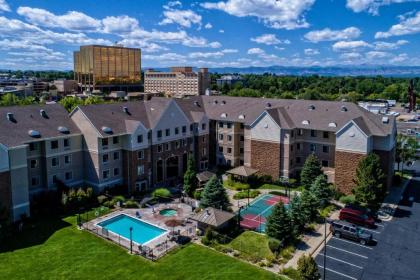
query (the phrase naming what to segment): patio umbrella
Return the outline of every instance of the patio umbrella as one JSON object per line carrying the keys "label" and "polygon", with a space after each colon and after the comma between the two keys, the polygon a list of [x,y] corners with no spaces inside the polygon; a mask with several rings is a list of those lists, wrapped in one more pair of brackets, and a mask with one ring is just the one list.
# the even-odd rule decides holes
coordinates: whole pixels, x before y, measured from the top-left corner
{"label": "patio umbrella", "polygon": [[166,227],[167,226],[170,227],[172,227],[172,232],[174,232],[174,228],[177,226],[178,226],[182,225],[182,221],[180,220],[175,219],[171,219],[165,222]]}

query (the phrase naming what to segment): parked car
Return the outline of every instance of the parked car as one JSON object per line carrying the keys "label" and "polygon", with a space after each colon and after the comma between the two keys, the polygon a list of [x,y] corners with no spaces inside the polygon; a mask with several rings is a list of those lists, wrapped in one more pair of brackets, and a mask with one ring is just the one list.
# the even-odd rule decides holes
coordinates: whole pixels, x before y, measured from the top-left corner
{"label": "parked car", "polygon": [[373,228],[375,227],[375,219],[367,214],[366,213],[366,212],[361,210],[349,208],[344,208],[340,210],[339,217],[340,220],[348,221],[348,222],[359,225],[368,227]]}
{"label": "parked car", "polygon": [[331,224],[330,229],[333,235],[338,238],[344,238],[353,240],[358,242],[363,245],[366,245],[371,243],[373,239],[372,233],[368,233],[362,229],[358,227],[353,224],[343,221],[337,220],[338,221],[333,221]]}
{"label": "parked car", "polygon": [[377,213],[374,211],[370,209],[359,205],[354,203],[347,203],[344,208],[348,208],[356,210],[361,211],[367,215],[374,218],[375,219],[377,219]]}

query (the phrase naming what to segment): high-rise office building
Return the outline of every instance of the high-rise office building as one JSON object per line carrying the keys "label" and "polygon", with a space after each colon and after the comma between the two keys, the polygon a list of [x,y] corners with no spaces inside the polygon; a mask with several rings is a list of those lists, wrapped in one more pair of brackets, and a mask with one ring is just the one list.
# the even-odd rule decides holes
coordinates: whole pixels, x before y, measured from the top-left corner
{"label": "high-rise office building", "polygon": [[141,82],[141,50],[136,48],[127,48],[120,46],[110,46],[88,45],[86,46],[81,46],[79,51],[74,51],[74,78],[83,90],[88,90],[99,89],[104,90],[121,89],[139,86]]}

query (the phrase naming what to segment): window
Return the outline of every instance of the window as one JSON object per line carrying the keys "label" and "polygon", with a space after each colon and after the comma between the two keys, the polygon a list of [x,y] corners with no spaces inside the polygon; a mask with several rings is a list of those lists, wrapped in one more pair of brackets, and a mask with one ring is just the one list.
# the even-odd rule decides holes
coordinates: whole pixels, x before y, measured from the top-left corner
{"label": "window", "polygon": [[187,129],[186,126],[182,126],[182,133],[185,134]]}
{"label": "window", "polygon": [[108,170],[104,170],[102,173],[102,178],[104,179],[108,179],[110,175],[110,171]]}
{"label": "window", "polygon": [[324,138],[328,139],[329,137],[329,132],[325,131],[323,133],[323,138]]}
{"label": "window", "polygon": [[231,123],[227,123],[227,128],[230,129],[231,129],[232,125]]}
{"label": "window", "polygon": [[137,168],[137,173],[139,176],[144,175],[144,165],[139,165]]}
{"label": "window", "polygon": [[157,138],[161,138],[162,136],[162,130],[158,130],[157,133]]}
{"label": "window", "polygon": [[223,128],[223,122],[219,122],[219,128]]}
{"label": "window", "polygon": [[64,139],[64,146],[65,148],[69,148],[70,146],[70,139]]}
{"label": "window", "polygon": [[118,144],[119,142],[119,138],[117,137],[113,137],[113,144]]}
{"label": "window", "polygon": [[102,161],[103,163],[107,163],[109,161],[109,157],[108,154],[104,154],[102,157]]}
{"label": "window", "polygon": [[240,148],[240,154],[243,154],[244,153],[244,149],[242,148]]}
{"label": "window", "polygon": [[297,150],[301,150],[301,144],[299,143],[297,143]]}
{"label": "window", "polygon": [[244,141],[244,136],[242,134],[240,137],[240,141]]}
{"label": "window", "polygon": [[231,160],[227,160],[227,165],[230,166],[231,166]]}
{"label": "window", "polygon": [[244,124],[242,123],[240,123],[240,129],[244,129]]}
{"label": "window", "polygon": [[158,145],[157,148],[158,153],[162,152],[163,150],[163,146],[162,145]]}
{"label": "window", "polygon": [[232,136],[230,135],[228,135],[228,141],[231,142],[232,140]]}
{"label": "window", "polygon": [[303,129],[299,129],[298,131],[298,135],[301,136],[303,135]]}
{"label": "window", "polygon": [[58,140],[53,140],[55,141],[51,141],[50,145],[51,143],[51,149],[58,149],[59,143],[58,145]]}
{"label": "window", "polygon": [[291,136],[293,139],[294,135],[294,130],[292,130],[291,132]]}
{"label": "window", "polygon": [[71,155],[67,155],[65,156],[64,157],[64,162],[66,165],[70,164],[72,159]]}
{"label": "window", "polygon": [[181,141],[183,146],[187,146],[188,142],[188,140],[182,139]]}
{"label": "window", "polygon": [[59,159],[57,157],[53,157],[55,158],[52,158],[51,165],[52,167],[56,167],[59,166]]}
{"label": "window", "polygon": [[179,133],[179,128],[177,127],[175,127],[175,135],[178,135]]}
{"label": "window", "polygon": [[223,153],[223,147],[221,146],[219,146],[218,149],[219,152]]}
{"label": "window", "polygon": [[107,147],[108,145],[108,139],[107,138],[103,138],[102,141],[102,147]]}
{"label": "window", "polygon": [[170,129],[166,129],[165,132],[165,136],[170,136]]}
{"label": "window", "polygon": [[29,150],[32,151],[36,151],[37,149],[37,144],[35,143],[30,143],[29,146]]}
{"label": "window", "polygon": [[322,160],[322,166],[324,167],[328,167],[329,165],[328,166],[328,161],[326,160]]}
{"label": "window", "polygon": [[206,137],[202,137],[202,142],[205,143],[206,141]]}
{"label": "window", "polygon": [[179,149],[180,147],[180,141],[175,141],[175,145],[176,149]]}
{"label": "window", "polygon": [[311,137],[316,137],[316,131],[315,130],[311,130]]}
{"label": "window", "polygon": [[204,122],[202,125],[202,130],[206,130],[206,124]]}
{"label": "window", "polygon": [[137,143],[143,143],[143,135],[138,135],[137,138]]}
{"label": "window", "polygon": [[165,150],[168,151],[170,150],[170,143],[165,143]]}
{"label": "window", "polygon": [[119,168],[114,168],[114,172],[113,170],[114,176],[119,176],[120,173]]}
{"label": "window", "polygon": [[300,157],[296,157],[296,162],[297,164],[301,163],[301,158]]}
{"label": "window", "polygon": [[31,180],[31,185],[32,187],[40,185],[39,184],[39,177],[32,177]]}
{"label": "window", "polygon": [[30,166],[32,170],[33,169],[37,167],[38,165],[38,161],[34,159],[33,158],[30,162]]}
{"label": "window", "polygon": [[324,144],[323,149],[323,153],[329,153],[329,146],[325,146]]}
{"label": "window", "polygon": [[310,150],[311,152],[315,152],[316,150],[316,145],[314,144],[310,144]]}
{"label": "window", "polygon": [[53,175],[52,178],[52,183],[55,184],[58,182],[58,178],[57,175]]}
{"label": "window", "polygon": [[231,154],[232,152],[232,148],[227,148],[227,153]]}
{"label": "window", "polygon": [[240,165],[244,165],[244,160],[240,160]]}
{"label": "window", "polygon": [[144,151],[138,151],[137,155],[138,157],[138,159],[144,159]]}
{"label": "window", "polygon": [[114,152],[113,155],[113,159],[115,160],[119,160],[120,156],[120,153],[118,152]]}
{"label": "window", "polygon": [[291,147],[291,151],[295,150],[294,149],[294,145],[292,143]]}
{"label": "window", "polygon": [[219,134],[219,140],[223,140],[224,137],[223,134]]}
{"label": "window", "polygon": [[65,180],[67,181],[72,180],[73,176],[73,173],[71,172],[66,172],[65,175]]}
{"label": "window", "polygon": [[202,151],[202,156],[206,156],[206,148],[203,148]]}
{"label": "window", "polygon": [[193,124],[191,124],[190,127],[190,131],[192,132],[194,128]]}

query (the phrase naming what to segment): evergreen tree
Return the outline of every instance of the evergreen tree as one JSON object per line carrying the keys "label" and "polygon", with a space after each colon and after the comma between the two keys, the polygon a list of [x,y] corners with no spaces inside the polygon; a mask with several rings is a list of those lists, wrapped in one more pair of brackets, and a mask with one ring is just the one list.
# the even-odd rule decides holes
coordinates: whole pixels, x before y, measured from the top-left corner
{"label": "evergreen tree", "polygon": [[313,154],[312,154],[307,157],[301,172],[301,182],[305,189],[309,189],[314,181],[316,177],[317,177],[323,173],[321,169],[321,165],[317,157]]}
{"label": "evergreen tree", "polygon": [[326,174],[322,174],[317,177],[313,183],[311,189],[310,187],[310,191],[319,201],[320,206],[326,206],[329,202],[333,195],[333,191],[330,186],[328,182]]}
{"label": "evergreen tree", "polygon": [[317,210],[319,206],[319,201],[315,196],[314,194],[307,190],[304,190],[301,195],[301,202],[302,212],[305,218],[306,223],[307,222],[314,222],[318,215],[318,211]]}
{"label": "evergreen tree", "polygon": [[384,177],[383,171],[380,164],[380,160],[379,156],[373,153],[371,153],[361,160],[358,165],[354,182],[356,186],[353,190],[355,197],[356,201],[372,209],[378,209],[386,194],[386,189],[383,183]]}
{"label": "evergreen tree", "polygon": [[318,267],[314,259],[310,256],[302,255],[302,257],[300,257],[298,261],[298,265],[297,269],[301,280],[319,280],[321,276],[318,270]]}
{"label": "evergreen tree", "polygon": [[291,200],[289,204],[289,209],[291,221],[295,232],[298,234],[303,230],[307,221],[304,212],[301,199],[299,196],[295,195]]}
{"label": "evergreen tree", "polygon": [[187,166],[187,170],[184,174],[184,191],[188,196],[192,196],[194,192],[197,187],[197,183],[196,172],[194,157],[191,153],[188,158]]}
{"label": "evergreen tree", "polygon": [[202,208],[211,207],[219,209],[227,210],[230,204],[228,196],[226,190],[223,186],[218,178],[214,174],[206,184],[203,190],[202,196],[201,198],[200,205]]}
{"label": "evergreen tree", "polygon": [[266,228],[265,230],[267,235],[280,241],[281,242],[286,242],[290,240],[293,235],[293,229],[290,216],[283,203],[281,201],[275,205],[271,214],[267,219]]}

